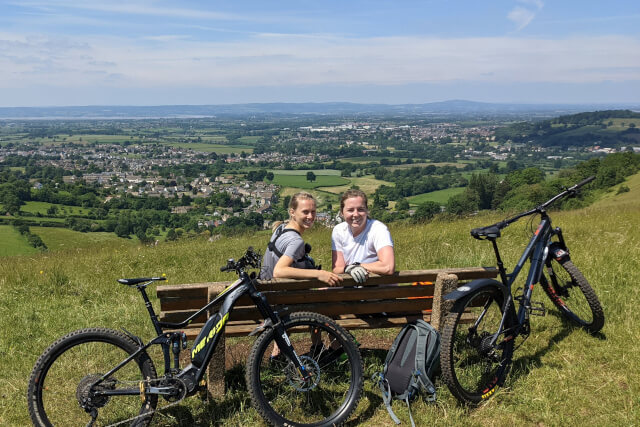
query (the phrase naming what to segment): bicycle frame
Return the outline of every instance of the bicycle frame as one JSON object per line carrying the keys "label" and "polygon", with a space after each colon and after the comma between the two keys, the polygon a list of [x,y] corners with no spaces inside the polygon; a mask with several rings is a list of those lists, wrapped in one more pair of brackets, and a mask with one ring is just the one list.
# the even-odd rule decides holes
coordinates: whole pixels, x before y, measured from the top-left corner
{"label": "bicycle frame", "polygon": [[[545,211],[541,212],[542,217],[540,223],[537,228],[516,265],[511,273],[507,273],[501,258],[495,237],[490,239],[496,256],[498,268],[501,280],[507,291],[507,297],[504,303],[503,310],[503,317],[497,336],[502,333],[504,322],[504,318],[509,312],[509,306],[513,301],[512,285],[519,275],[527,260],[530,260],[531,264],[523,290],[521,302],[517,315],[518,324],[520,328],[525,324],[533,290],[535,285],[539,282],[546,262],[549,254],[549,248],[552,236],[561,233],[560,229],[552,229],[551,222],[551,218],[547,215]],[[561,245],[565,246],[563,240]]]}
{"label": "bicycle frame", "polygon": [[[255,275],[241,271],[237,280],[229,286],[214,299],[183,321],[176,323],[159,321],[146,292],[146,288],[153,280],[135,286],[141,294],[157,335],[154,339],[143,345],[140,339],[128,333],[139,345],[138,350],[130,355],[94,383],[92,388],[104,381],[151,346],[159,344],[163,350],[165,369],[165,377],[173,377],[181,379],[188,385],[187,393],[191,393],[202,380],[209,363],[224,331],[224,327],[237,300],[245,294],[249,295],[265,320],[263,327],[273,327],[276,331],[275,340],[283,353],[293,362],[304,381],[310,380],[310,375],[304,368],[293,348],[278,315],[267,302],[265,296],[255,288]],[[179,344],[183,333],[177,332],[164,332],[164,329],[178,329],[189,325],[196,318],[221,303],[220,309],[208,319],[195,340],[191,353],[192,362],[178,373],[178,364]],[[106,390],[95,391],[97,396],[127,395],[141,395],[141,388]],[[150,387],[144,392],[148,394],[169,395],[175,391],[170,387]],[[174,370],[170,365],[170,351],[174,352]]]}

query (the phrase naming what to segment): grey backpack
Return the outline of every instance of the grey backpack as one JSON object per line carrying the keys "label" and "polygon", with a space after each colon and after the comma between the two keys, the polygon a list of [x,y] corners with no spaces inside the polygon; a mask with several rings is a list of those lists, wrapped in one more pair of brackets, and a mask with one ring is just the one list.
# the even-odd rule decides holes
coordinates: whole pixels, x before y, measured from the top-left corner
{"label": "grey backpack", "polygon": [[436,329],[424,320],[419,319],[405,325],[397,336],[387,354],[384,365],[383,371],[373,376],[381,390],[384,403],[392,419],[397,424],[401,424],[391,407],[392,399],[405,401],[409,409],[411,424],[416,427],[412,416],[409,402],[421,391],[425,392],[427,401],[436,401],[436,390],[433,384],[432,379],[440,364],[440,336]]}

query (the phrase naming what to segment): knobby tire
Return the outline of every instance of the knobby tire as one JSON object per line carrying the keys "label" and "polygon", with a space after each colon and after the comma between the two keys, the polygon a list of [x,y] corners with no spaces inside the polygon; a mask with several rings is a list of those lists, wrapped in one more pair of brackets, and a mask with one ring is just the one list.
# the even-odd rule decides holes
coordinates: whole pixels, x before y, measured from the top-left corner
{"label": "knobby tire", "polygon": [[560,260],[553,259],[547,266],[548,274],[541,277],[541,285],[555,306],[559,309],[563,316],[575,324],[582,327],[592,334],[599,332],[604,325],[604,312],[595,292],[578,268],[567,257]]}
{"label": "knobby tire", "polygon": [[[72,332],[54,342],[38,359],[29,379],[28,390],[28,407],[32,422],[37,426],[87,426],[92,416],[78,403],[87,396],[90,385],[100,377],[137,350],[138,346],[130,337],[118,331],[101,328],[89,328]],[[131,421],[130,425],[138,427],[149,425],[158,400],[157,395],[147,395],[142,402],[140,395],[123,396],[98,397],[92,406],[99,412],[94,425],[106,425],[147,413],[151,415]],[[157,375],[152,360],[143,352],[98,386],[110,389],[116,389],[120,386],[127,388],[135,387],[140,381],[156,379]]]}
{"label": "knobby tire", "polygon": [[[293,364],[282,355],[273,358],[275,329],[266,330],[255,342],[248,357],[246,380],[254,408],[268,422],[273,425],[303,426],[307,425],[322,426],[340,425],[346,421],[356,408],[361,397],[363,385],[363,368],[361,356],[352,336],[328,317],[316,313],[302,312],[292,314],[287,320],[283,320],[285,328],[292,344],[304,365],[312,374],[312,381],[308,383],[301,383]],[[312,338],[312,330],[316,333],[316,339]],[[321,337],[322,345],[318,343],[317,337]]]}
{"label": "knobby tire", "polygon": [[[503,311],[503,293],[496,287],[483,287],[456,301],[452,309],[446,317],[442,331],[441,363],[442,377],[452,394],[463,404],[474,406],[492,397],[498,388],[502,386],[510,368],[515,340],[512,335],[515,324],[515,316],[512,303],[509,309],[511,313],[506,318],[503,334],[499,335],[495,346],[490,345],[491,338],[498,330]],[[475,332],[471,328],[482,312],[486,301],[491,301]]]}

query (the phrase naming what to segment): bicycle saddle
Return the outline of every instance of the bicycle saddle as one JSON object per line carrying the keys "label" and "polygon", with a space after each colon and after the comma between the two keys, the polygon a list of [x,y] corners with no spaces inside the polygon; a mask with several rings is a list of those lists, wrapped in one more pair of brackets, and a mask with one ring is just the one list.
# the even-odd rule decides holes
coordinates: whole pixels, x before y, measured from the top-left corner
{"label": "bicycle saddle", "polygon": [[477,239],[481,240],[486,238],[489,239],[495,239],[501,236],[501,233],[499,224],[495,224],[485,227],[475,228],[471,230],[471,236]]}
{"label": "bicycle saddle", "polygon": [[139,283],[151,281],[163,281],[167,279],[164,277],[154,277],[150,278],[142,278],[120,279],[116,280],[121,284],[131,286],[135,285]]}

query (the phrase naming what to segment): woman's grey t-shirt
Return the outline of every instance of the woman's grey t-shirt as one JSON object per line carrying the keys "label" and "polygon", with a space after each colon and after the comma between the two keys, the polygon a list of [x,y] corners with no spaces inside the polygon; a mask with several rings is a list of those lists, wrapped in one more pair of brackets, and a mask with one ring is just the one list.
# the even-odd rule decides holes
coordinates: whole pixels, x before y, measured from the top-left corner
{"label": "woman's grey t-shirt", "polygon": [[[305,246],[304,241],[298,232],[293,231],[285,231],[280,234],[275,243],[276,248],[284,255],[291,257],[294,261],[291,267],[298,268],[305,268],[305,264],[304,260],[300,261],[305,256]],[[260,275],[260,279],[265,280],[269,280],[273,278],[273,274],[274,268],[279,258],[275,253],[267,249],[263,258]],[[285,230],[285,224],[281,224],[274,232],[270,240],[273,243],[280,230]]]}

